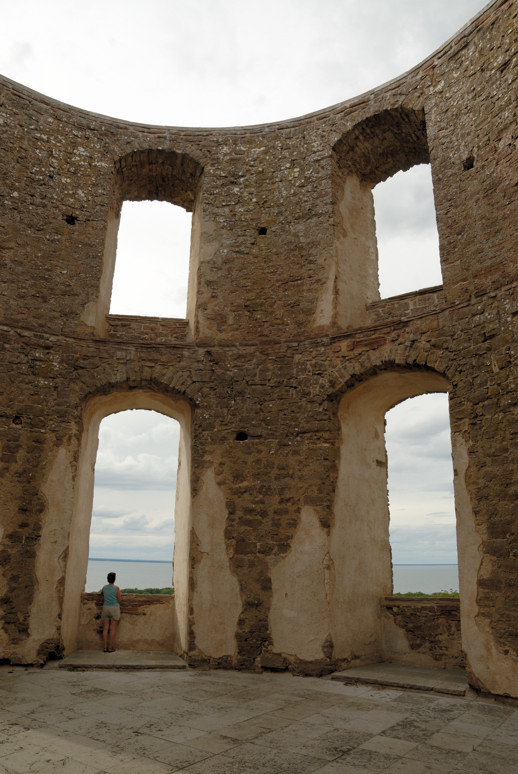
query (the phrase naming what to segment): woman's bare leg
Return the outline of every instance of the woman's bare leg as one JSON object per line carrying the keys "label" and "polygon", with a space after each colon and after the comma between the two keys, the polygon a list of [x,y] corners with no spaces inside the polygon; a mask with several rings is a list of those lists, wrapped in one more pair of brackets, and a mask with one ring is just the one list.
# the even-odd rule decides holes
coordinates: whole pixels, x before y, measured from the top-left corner
{"label": "woman's bare leg", "polygon": [[114,650],[115,648],[115,641],[118,622],[112,619],[111,622],[110,630],[109,635],[109,650]]}
{"label": "woman's bare leg", "polygon": [[103,636],[104,650],[108,650],[108,635],[109,631],[110,621],[109,619],[105,619],[104,622],[103,632]]}

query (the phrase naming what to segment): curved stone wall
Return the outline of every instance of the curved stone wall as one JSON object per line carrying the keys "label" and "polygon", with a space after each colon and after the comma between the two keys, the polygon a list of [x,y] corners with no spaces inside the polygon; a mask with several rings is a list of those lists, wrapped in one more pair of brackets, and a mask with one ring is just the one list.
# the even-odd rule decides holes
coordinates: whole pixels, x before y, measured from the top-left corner
{"label": "curved stone wall", "polygon": [[[496,0],[434,55],[407,74],[374,91],[319,113],[272,125],[231,129],[189,129],[131,124],[64,105],[0,78],[0,247],[2,254],[0,309],[1,374],[0,389],[0,658],[16,663],[39,663],[75,648],[84,566],[89,519],[81,460],[95,401],[104,395],[115,411],[152,394],[162,406],[180,406],[184,420],[183,517],[175,548],[177,649],[191,662],[251,669],[282,667],[310,674],[384,658],[381,599],[390,592],[390,546],[383,526],[369,539],[358,507],[370,486],[369,465],[377,469],[374,524],[387,525],[383,443],[367,444],[380,419],[366,414],[357,431],[365,434],[364,463],[344,457],[344,406],[354,406],[358,387],[385,406],[387,384],[398,384],[396,401],[415,394],[415,381],[449,390],[458,528],[462,637],[470,683],[483,691],[518,696],[518,605],[516,351],[516,259],[517,229],[516,140],[517,2]],[[119,213],[123,199],[163,198],[194,212],[187,320],[177,321],[108,315]],[[380,301],[371,187],[379,180],[422,161],[431,163],[444,286]],[[358,548],[353,561],[343,544],[349,537]]]}

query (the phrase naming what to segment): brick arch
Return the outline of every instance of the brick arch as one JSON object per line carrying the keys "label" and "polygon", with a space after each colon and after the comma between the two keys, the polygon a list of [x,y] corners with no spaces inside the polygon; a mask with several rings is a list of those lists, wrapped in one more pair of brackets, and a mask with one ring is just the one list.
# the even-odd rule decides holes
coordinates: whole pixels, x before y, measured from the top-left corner
{"label": "brick arch", "polygon": [[147,149],[133,151],[116,160],[114,167],[115,174],[114,189],[119,199],[119,207],[123,200],[140,201],[147,199],[166,201],[182,207],[190,212],[194,209],[195,203],[203,172],[203,166],[189,155],[171,150]]}
{"label": "brick arch", "polygon": [[370,379],[384,372],[400,373],[422,373],[434,375],[452,383],[455,372],[455,365],[445,356],[443,351],[434,346],[429,342],[418,339],[407,339],[403,341],[389,342],[375,349],[369,349],[357,355],[354,359],[348,358],[334,364],[332,369],[329,369],[329,380],[326,386],[329,396],[339,401],[344,394]]}
{"label": "brick arch", "polygon": [[91,396],[84,404],[82,419],[83,430],[80,447],[68,547],[68,555],[62,616],[62,640],[65,654],[76,649],[79,625],[80,607],[80,596],[83,589],[88,559],[88,548],[93,498],[94,472],[100,422],[108,415],[131,409],[142,409],[153,410],[177,420],[181,427],[175,517],[175,555],[174,570],[176,630],[178,640],[175,646],[180,650],[186,650],[188,618],[187,599],[189,566],[188,553],[188,543],[191,515],[191,406],[185,398],[166,395],[147,389],[124,390],[113,389]]}
{"label": "brick arch", "polygon": [[355,175],[360,181],[368,184],[371,188],[399,171],[404,171],[415,165],[429,162],[429,152],[427,139],[425,114],[423,109],[417,110],[401,106],[394,109],[385,110],[370,116],[357,124],[340,138],[335,144],[333,148],[337,168],[342,175]]}
{"label": "brick arch", "polygon": [[77,400],[81,402],[83,406],[89,402],[112,394],[127,395],[130,402],[139,394],[147,394],[156,396],[156,400],[170,401],[172,405],[177,401],[186,401],[193,410],[200,402],[200,392],[197,386],[195,375],[190,378],[181,369],[155,362],[152,369],[148,366],[143,365],[138,354],[130,359],[112,364],[105,364],[102,369],[90,371],[84,381],[84,388],[77,395]]}

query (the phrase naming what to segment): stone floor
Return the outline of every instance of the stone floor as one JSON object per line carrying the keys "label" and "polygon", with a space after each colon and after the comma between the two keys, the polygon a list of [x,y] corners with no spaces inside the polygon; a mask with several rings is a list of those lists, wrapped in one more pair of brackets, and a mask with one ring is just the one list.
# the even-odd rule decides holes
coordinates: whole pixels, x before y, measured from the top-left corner
{"label": "stone floor", "polygon": [[286,674],[151,669],[87,670],[70,665],[61,669],[0,666],[0,772],[65,772],[69,774],[157,774],[182,771],[191,774],[263,774],[317,772],[321,774],[368,774],[380,771],[395,774],[513,774],[518,770],[518,710],[469,695],[456,697],[326,679],[296,677]]}

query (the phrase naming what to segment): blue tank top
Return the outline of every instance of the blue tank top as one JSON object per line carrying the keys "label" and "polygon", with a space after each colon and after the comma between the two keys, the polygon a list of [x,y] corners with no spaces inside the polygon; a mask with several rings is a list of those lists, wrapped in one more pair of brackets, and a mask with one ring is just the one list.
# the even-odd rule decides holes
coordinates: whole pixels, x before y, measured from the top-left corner
{"label": "blue tank top", "polygon": [[108,584],[103,587],[104,600],[103,603],[106,606],[118,606],[119,604],[117,597],[117,587],[114,585]]}

